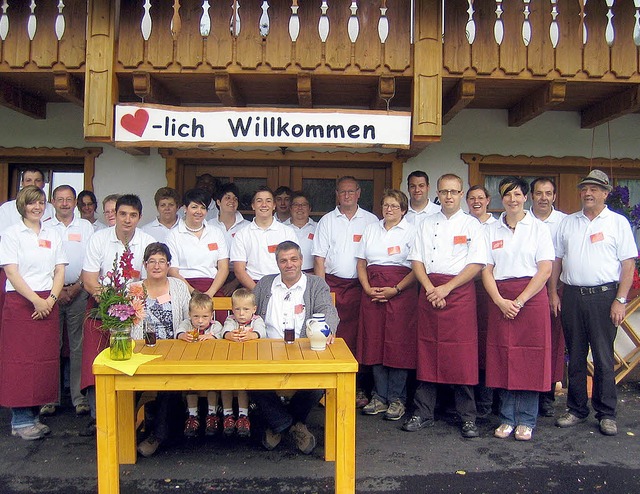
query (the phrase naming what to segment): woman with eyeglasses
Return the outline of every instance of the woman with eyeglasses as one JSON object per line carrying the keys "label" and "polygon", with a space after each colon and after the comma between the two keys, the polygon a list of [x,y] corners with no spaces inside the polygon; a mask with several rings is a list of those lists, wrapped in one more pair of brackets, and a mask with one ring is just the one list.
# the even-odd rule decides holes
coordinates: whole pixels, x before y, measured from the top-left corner
{"label": "woman with eyeglasses", "polygon": [[500,416],[501,424],[494,432],[494,437],[507,438],[515,430],[515,440],[526,441],[530,440],[537,421],[539,392],[548,391],[551,380],[551,334],[548,297],[545,284],[551,273],[555,253],[549,229],[523,208],[530,188],[527,182],[517,177],[507,177],[499,183],[499,190],[505,211],[501,214],[499,220],[485,228],[488,259],[482,274],[483,283],[491,300],[488,307],[488,325],[486,359],[486,385],[500,390]]}
{"label": "woman with eyeglasses", "polygon": [[357,344],[357,357],[360,364],[372,366],[374,386],[371,400],[362,410],[367,416],[383,413],[386,420],[398,420],[405,414],[406,394],[408,371],[416,368],[416,356],[415,352],[417,292],[415,288],[415,279],[408,256],[415,239],[415,229],[404,217],[408,209],[408,197],[400,190],[385,190],[381,201],[383,220],[366,226],[357,253],[357,274],[363,290],[361,300]]}

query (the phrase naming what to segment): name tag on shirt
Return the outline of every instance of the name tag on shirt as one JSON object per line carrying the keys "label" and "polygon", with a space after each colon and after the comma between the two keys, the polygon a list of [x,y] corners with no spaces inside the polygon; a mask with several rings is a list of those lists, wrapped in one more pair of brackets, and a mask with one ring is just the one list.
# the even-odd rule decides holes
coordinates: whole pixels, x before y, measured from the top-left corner
{"label": "name tag on shirt", "polygon": [[39,239],[38,242],[38,246],[44,248],[51,249],[51,247],[52,245],[50,240],[43,239]]}
{"label": "name tag on shirt", "polygon": [[209,243],[208,245],[208,249],[211,251],[215,251],[218,250],[218,244],[216,243]]}
{"label": "name tag on shirt", "polygon": [[353,237],[353,242],[360,242],[362,237],[362,235],[354,234]]}
{"label": "name tag on shirt", "polygon": [[453,241],[454,245],[465,244],[467,243],[467,236],[465,235],[460,235],[458,236],[454,236],[454,237]]}
{"label": "name tag on shirt", "polygon": [[311,240],[315,239],[314,238],[314,234],[313,233],[309,233],[308,235],[308,239]]}
{"label": "name tag on shirt", "polygon": [[392,246],[387,249],[388,255],[400,254],[401,250],[399,246]]}
{"label": "name tag on shirt", "polygon": [[503,248],[503,240],[495,240],[497,241],[493,241],[491,246],[492,248],[492,250]]}
{"label": "name tag on shirt", "polygon": [[305,308],[306,307],[302,304],[298,304],[294,306],[294,314],[298,315],[303,313]]}
{"label": "name tag on shirt", "polygon": [[276,251],[277,245],[269,245],[268,248],[268,252],[271,253],[275,253]]}
{"label": "name tag on shirt", "polygon": [[159,304],[163,304],[167,303],[171,301],[171,295],[167,293],[168,294],[162,295],[160,296],[156,299]]}
{"label": "name tag on shirt", "polygon": [[68,235],[68,239],[69,241],[80,242],[82,241],[82,238],[81,234],[77,233],[71,233]]}
{"label": "name tag on shirt", "polygon": [[591,243],[594,243],[599,242],[604,240],[604,234],[601,232],[600,232],[590,235],[590,239]]}

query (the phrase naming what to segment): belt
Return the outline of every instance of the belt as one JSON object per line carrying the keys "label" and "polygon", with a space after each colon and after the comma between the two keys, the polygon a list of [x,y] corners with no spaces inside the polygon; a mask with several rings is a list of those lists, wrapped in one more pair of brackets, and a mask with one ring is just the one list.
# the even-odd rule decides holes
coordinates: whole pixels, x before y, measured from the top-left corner
{"label": "belt", "polygon": [[617,290],[618,286],[619,286],[618,282],[613,282],[605,284],[596,286],[588,287],[584,287],[567,285],[568,288],[571,288],[579,291],[581,295],[592,295],[602,293],[613,290]]}

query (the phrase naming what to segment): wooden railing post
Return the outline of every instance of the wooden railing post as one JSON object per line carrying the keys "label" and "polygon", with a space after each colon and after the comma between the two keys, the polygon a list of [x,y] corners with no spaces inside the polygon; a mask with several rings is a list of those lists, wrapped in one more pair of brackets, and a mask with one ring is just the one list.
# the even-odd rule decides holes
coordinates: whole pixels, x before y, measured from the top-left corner
{"label": "wooden railing post", "polygon": [[111,141],[113,130],[113,109],[118,100],[118,85],[114,65],[115,61],[116,29],[116,7],[120,0],[89,0],[88,4],[86,66],[84,108],[84,132],[86,140],[97,141]]}

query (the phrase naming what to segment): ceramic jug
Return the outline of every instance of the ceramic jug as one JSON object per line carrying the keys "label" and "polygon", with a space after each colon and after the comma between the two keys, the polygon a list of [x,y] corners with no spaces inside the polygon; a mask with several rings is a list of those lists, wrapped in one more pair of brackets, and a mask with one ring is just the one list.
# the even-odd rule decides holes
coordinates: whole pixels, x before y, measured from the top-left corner
{"label": "ceramic jug", "polygon": [[317,314],[313,314],[311,319],[307,321],[306,328],[306,334],[310,341],[311,349],[317,351],[325,350],[327,339],[330,333],[330,329],[325,320],[325,315],[319,313]]}

